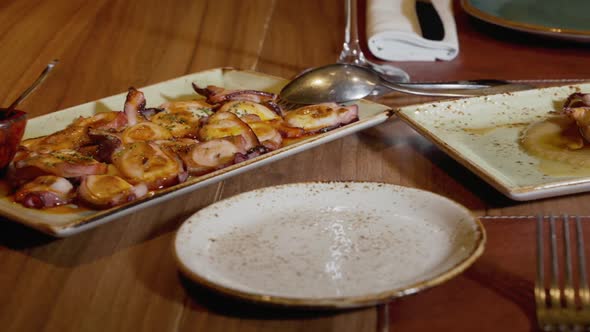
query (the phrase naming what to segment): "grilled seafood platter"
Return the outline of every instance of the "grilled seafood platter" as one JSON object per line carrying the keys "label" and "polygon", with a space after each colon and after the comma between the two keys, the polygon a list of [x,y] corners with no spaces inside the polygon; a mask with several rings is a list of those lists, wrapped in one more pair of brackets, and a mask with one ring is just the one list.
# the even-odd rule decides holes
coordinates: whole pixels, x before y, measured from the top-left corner
{"label": "grilled seafood platter", "polygon": [[280,107],[275,94],[254,90],[230,90],[215,86],[200,87],[192,84],[198,96],[192,101],[170,101],[156,107],[148,107],[144,93],[133,88],[129,89],[122,111],[106,111],[91,116],[77,118],[64,129],[46,136],[28,139],[22,142],[4,177],[12,190],[14,201],[28,208],[42,209],[71,204],[97,209],[106,209],[133,201],[160,190],[186,181],[191,177],[200,176],[255,157],[280,148],[299,139],[331,130],[358,120],[358,105],[343,106],[333,103],[312,105],[289,111]]}

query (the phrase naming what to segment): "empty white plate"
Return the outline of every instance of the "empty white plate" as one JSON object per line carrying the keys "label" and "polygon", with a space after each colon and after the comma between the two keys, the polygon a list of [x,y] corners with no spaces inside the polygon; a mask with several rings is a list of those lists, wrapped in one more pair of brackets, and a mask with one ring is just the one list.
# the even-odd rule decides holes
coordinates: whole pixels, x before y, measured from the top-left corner
{"label": "empty white plate", "polygon": [[175,242],[175,252],[181,271],[196,282],[220,292],[248,300],[274,304],[320,308],[339,308],[371,305],[416,292],[448,280],[463,271],[483,253],[485,239],[485,232],[480,222],[464,207],[448,199],[429,192],[383,183],[332,182],[290,184],[251,191],[218,202],[197,212],[180,227]]}

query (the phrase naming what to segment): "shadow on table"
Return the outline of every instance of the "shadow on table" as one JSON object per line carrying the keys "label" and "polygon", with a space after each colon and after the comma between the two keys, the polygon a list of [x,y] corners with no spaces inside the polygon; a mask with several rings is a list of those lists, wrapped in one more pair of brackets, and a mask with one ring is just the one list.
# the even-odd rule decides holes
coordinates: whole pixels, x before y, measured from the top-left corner
{"label": "shadow on table", "polygon": [[226,316],[231,316],[241,318],[260,319],[264,320],[268,319],[272,320],[277,319],[307,319],[332,316],[343,313],[355,311],[364,309],[324,310],[294,309],[293,307],[274,306],[249,302],[217,293],[206,288],[192,281],[179,273],[179,280],[186,291],[191,301],[187,306],[193,310],[197,311],[201,311],[205,310]]}
{"label": "shadow on table", "polygon": [[53,237],[36,230],[30,228],[18,223],[2,217],[0,217],[0,245],[15,250],[29,249],[45,245],[56,240],[57,239]]}
{"label": "shadow on table", "polygon": [[[536,331],[536,321],[534,290],[535,262],[535,218],[517,219],[503,218],[505,219],[483,220],[488,239],[484,253],[472,266],[456,277],[440,285],[410,297],[405,297],[390,304],[390,325],[400,331],[496,331]],[[428,317],[427,322],[423,317]]]}
{"label": "shadow on table", "polygon": [[465,277],[474,281],[509,301],[517,305],[531,322],[536,322],[534,290],[534,283],[530,280],[522,278],[516,275],[502,266],[493,262],[483,261],[464,272]]}
{"label": "shadow on table", "polygon": [[[136,245],[175,231],[184,220],[209,203],[205,201],[200,202],[189,202],[184,207],[177,210],[170,209],[163,212],[160,204],[139,211],[131,215],[116,219],[111,222],[66,238],[56,238],[7,219],[0,217],[0,250],[4,247],[21,253],[35,259],[60,267],[73,267],[94,262]],[[183,200],[189,193],[181,196],[177,200]]]}
{"label": "shadow on table", "polygon": [[[395,326],[396,330],[420,331],[431,330],[432,326],[444,327],[450,324],[457,328],[457,321],[464,320],[458,327],[476,327],[489,322],[481,317],[482,312],[492,312],[493,320],[504,314],[518,319],[518,327],[531,326],[530,331],[534,331],[535,322],[534,299],[531,282],[514,273],[501,264],[499,265],[489,261],[483,261],[475,265],[455,280],[420,293],[393,301],[389,305],[388,326]],[[189,297],[189,301],[184,303],[188,309],[195,312],[205,311],[217,315],[241,319],[270,320],[321,319],[368,309],[352,309],[341,311],[327,311],[295,310],[291,308],[265,306],[237,300],[215,293],[182,276],[178,276]],[[476,301],[491,298],[494,305],[502,305],[505,309],[486,308]],[[493,325],[488,325],[481,331],[489,331]],[[425,324],[423,319],[429,316],[429,323]],[[463,316],[469,314],[469,319]]]}

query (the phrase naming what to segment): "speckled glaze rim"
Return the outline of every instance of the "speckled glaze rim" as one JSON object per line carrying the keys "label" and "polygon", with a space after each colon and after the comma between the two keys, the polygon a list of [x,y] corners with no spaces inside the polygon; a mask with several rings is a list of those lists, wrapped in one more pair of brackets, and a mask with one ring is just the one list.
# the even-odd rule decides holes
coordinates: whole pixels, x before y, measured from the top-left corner
{"label": "speckled glaze rim", "polygon": [[486,22],[507,28],[514,29],[526,32],[539,33],[547,35],[552,35],[558,37],[568,36],[577,38],[577,40],[586,39],[590,42],[590,30],[567,29],[546,27],[545,26],[527,23],[518,22],[495,16],[481,10],[471,4],[471,0],[461,0],[461,7],[470,15]]}
{"label": "speckled glaze rim", "polygon": [[476,215],[460,204],[448,198],[429,191],[404,186],[381,182],[349,181],[312,181],[308,182],[299,182],[260,188],[231,196],[214,203],[198,211],[186,220],[188,220],[221,203],[237,199],[242,195],[253,194],[271,189],[276,190],[299,186],[338,184],[342,185],[353,184],[360,184],[395,187],[399,189],[419,192],[429,195],[436,196],[446,201],[451,205],[465,212],[476,227],[474,231],[477,235],[471,252],[462,260],[444,272],[427,280],[417,282],[408,286],[377,293],[360,296],[354,296],[334,298],[313,299],[295,298],[257,294],[239,290],[217,284],[194,272],[184,264],[178,256],[176,248],[180,229],[176,232],[173,243],[173,255],[180,272],[193,281],[207,288],[223,295],[229,296],[243,301],[265,305],[283,307],[290,307],[304,310],[313,309],[329,310],[334,309],[345,309],[370,306],[388,302],[394,299],[419,292],[441,284],[455,277],[467,269],[483,254],[487,237],[484,226]]}

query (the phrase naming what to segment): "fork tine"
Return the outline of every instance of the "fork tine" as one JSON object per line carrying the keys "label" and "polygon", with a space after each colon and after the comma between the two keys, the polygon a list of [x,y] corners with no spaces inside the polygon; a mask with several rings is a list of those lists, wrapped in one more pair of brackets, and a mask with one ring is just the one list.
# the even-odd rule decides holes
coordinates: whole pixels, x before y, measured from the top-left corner
{"label": "fork tine", "polygon": [[565,213],[563,216],[563,228],[564,242],[565,264],[565,278],[563,294],[565,298],[565,308],[571,309],[575,308],[575,292],[573,287],[572,268],[571,246],[569,226],[569,216]]}
{"label": "fork tine", "polygon": [[587,275],[586,268],[586,260],[585,255],[583,234],[582,230],[581,219],[578,215],[575,222],[576,226],[576,235],[578,260],[579,280],[579,295],[581,304],[583,308],[590,308],[590,291],[588,287]]}
{"label": "fork tine", "polygon": [[[545,287],[544,270],[544,234],[543,229],[545,222],[543,215],[538,215],[537,220],[537,277],[535,281],[535,298],[538,327],[542,330],[549,331],[557,330],[562,331],[579,331],[590,328],[590,294],[586,269],[585,252],[581,220],[580,216],[575,216],[575,225],[577,256],[579,279],[578,288],[573,282],[572,254],[573,250],[570,228],[570,216],[564,213],[562,217],[563,235],[562,239],[564,256],[564,269],[560,271],[557,249],[556,221],[557,217],[552,214],[548,217],[549,227],[549,261],[551,272],[548,292]],[[563,288],[561,290],[559,277],[560,273],[564,273]],[[581,307],[576,305],[576,291],[580,299]]]}
{"label": "fork tine", "polygon": [[549,295],[550,297],[550,303],[552,308],[556,308],[560,306],[560,292],[558,276],[559,270],[559,264],[557,254],[557,240],[555,222],[555,217],[552,213],[549,218],[550,234],[550,252],[551,274]]}
{"label": "fork tine", "polygon": [[290,111],[298,108],[304,105],[292,103],[280,98],[278,98],[276,102],[281,108],[282,110],[286,111]]}
{"label": "fork tine", "polygon": [[[544,254],[543,223],[543,216],[538,214],[537,221],[537,278],[536,280],[538,284],[544,288]],[[545,292],[543,292],[543,298],[545,298]]]}
{"label": "fork tine", "polygon": [[546,306],[547,296],[545,288],[544,269],[544,244],[543,227],[544,219],[540,213],[537,217],[537,249],[537,276],[535,282],[534,294],[535,296],[537,319],[540,329],[544,329],[546,325],[547,313]]}

